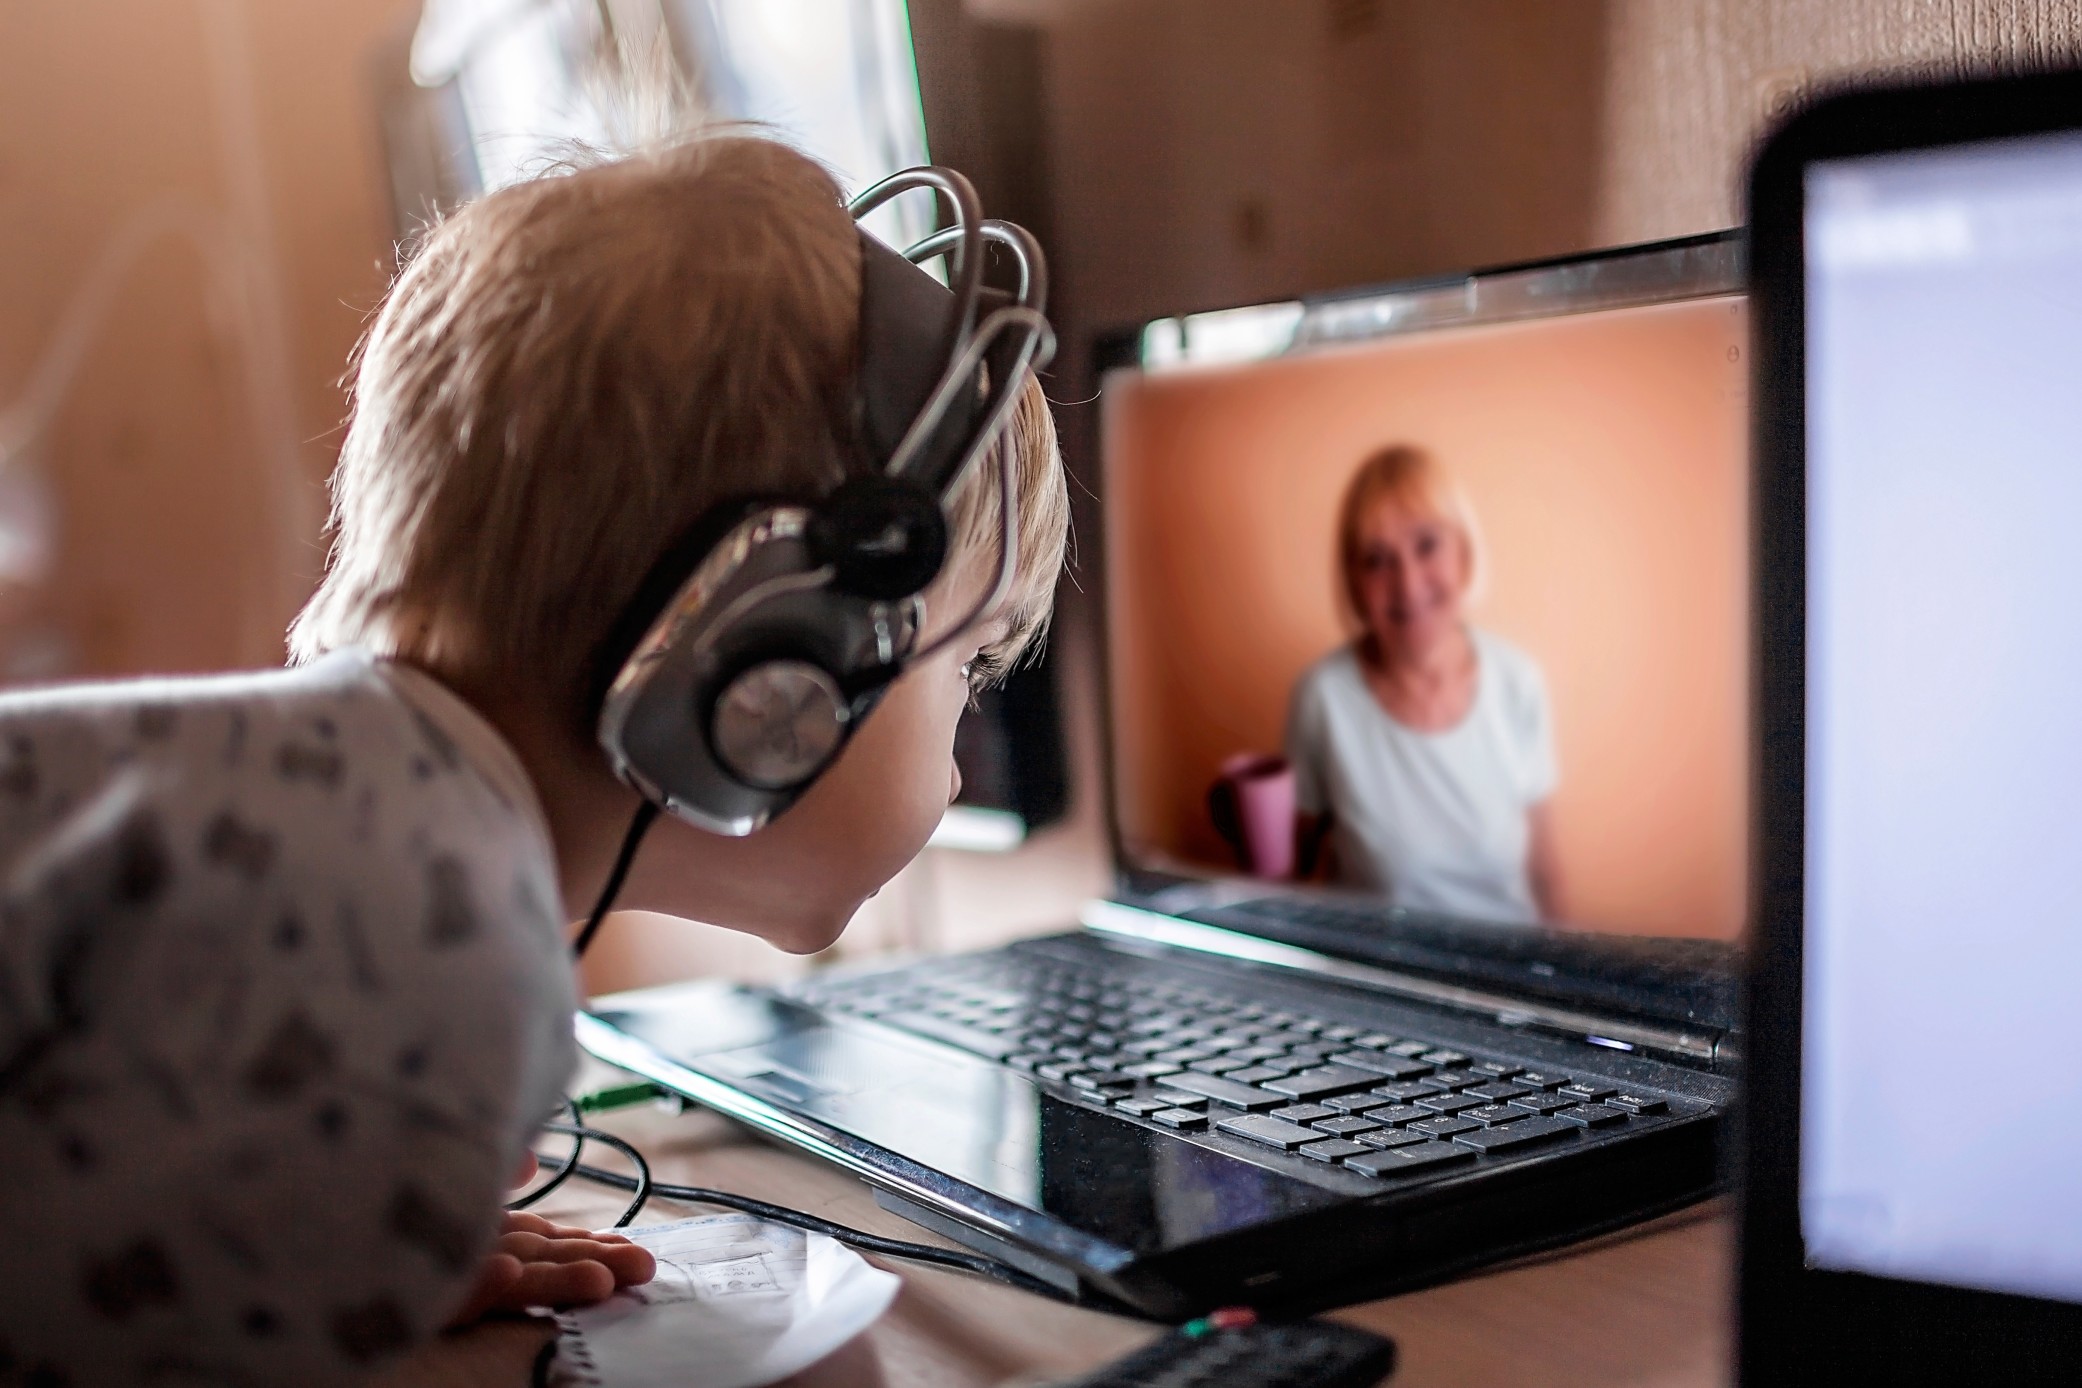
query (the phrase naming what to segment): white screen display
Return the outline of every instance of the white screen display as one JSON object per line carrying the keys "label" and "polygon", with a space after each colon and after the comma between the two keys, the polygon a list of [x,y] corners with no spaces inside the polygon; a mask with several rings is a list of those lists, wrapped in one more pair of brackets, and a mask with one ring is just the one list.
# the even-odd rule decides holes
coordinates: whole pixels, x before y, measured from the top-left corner
{"label": "white screen display", "polygon": [[2082,1294],[2082,947],[2082,137],[2060,136],[1818,164],[1807,172],[1808,741],[1801,1226],[1812,1266],[2079,1301]]}

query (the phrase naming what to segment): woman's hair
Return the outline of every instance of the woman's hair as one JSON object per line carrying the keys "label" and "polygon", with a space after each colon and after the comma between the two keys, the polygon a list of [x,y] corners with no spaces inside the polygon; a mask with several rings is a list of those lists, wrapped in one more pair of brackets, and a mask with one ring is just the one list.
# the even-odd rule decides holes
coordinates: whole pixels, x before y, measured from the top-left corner
{"label": "woman's hair", "polygon": [[1363,626],[1364,616],[1359,591],[1360,530],[1371,510],[1387,501],[1413,514],[1427,516],[1446,522],[1458,533],[1467,565],[1466,599],[1478,599],[1486,579],[1486,556],[1475,514],[1459,486],[1428,450],[1404,442],[1380,447],[1362,462],[1347,485],[1340,507],[1338,560],[1340,593],[1347,615]]}
{"label": "woman's hair", "polygon": [[[601,645],[655,561],[712,506],[756,495],[812,499],[831,491],[849,471],[860,276],[858,234],[832,178],[809,158],[769,138],[713,133],[639,155],[509,187],[467,205],[435,230],[393,287],[360,349],[351,420],[332,482],[329,571],[289,632],[290,657],[300,662],[347,644],[418,663],[444,678],[517,688],[590,741],[589,705]],[[1069,504],[1048,405],[1030,376],[1001,447],[1013,450],[1020,526],[1010,635],[991,663],[1006,665],[1046,626],[1065,546]],[[998,460],[981,458],[951,498],[955,560],[981,549],[994,560],[1001,502]]]}

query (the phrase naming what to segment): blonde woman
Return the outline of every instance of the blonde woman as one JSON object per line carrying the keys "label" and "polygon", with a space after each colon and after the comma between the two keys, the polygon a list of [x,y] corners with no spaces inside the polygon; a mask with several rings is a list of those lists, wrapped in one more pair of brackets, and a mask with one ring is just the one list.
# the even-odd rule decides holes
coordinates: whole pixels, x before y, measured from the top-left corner
{"label": "blonde woman", "polygon": [[1294,768],[1304,869],[1328,846],[1327,876],[1339,884],[1383,894],[1396,906],[1502,922],[1558,919],[1563,912],[1550,799],[1557,781],[1551,714],[1542,670],[1526,653],[1470,623],[1465,612],[1482,578],[1482,551],[1473,513],[1445,470],[1423,449],[1399,443],[1365,459],[1347,488],[1340,514],[1341,593],[1359,634],[1306,671],[1293,691],[1285,746]]}

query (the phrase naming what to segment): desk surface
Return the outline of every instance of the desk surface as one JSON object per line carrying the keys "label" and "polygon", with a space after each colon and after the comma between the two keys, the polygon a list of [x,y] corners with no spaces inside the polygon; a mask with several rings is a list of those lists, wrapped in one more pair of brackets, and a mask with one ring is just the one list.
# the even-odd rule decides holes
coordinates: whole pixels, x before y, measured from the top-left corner
{"label": "desk surface", "polygon": [[[1731,1223],[1723,1207],[1709,1206],[1634,1232],[1453,1284],[1347,1309],[1335,1317],[1393,1337],[1401,1349],[1396,1388],[1513,1385],[1517,1388],[1715,1388],[1729,1382]],[[1130,1350],[1157,1332],[1145,1323],[1060,1305],[954,1273],[888,1262],[904,1279],[903,1293],[855,1353],[878,1362],[887,1388],[973,1388],[1042,1383],[1093,1368]],[[601,1124],[638,1145],[661,1181],[721,1188],[778,1202],[879,1233],[920,1241],[940,1241],[876,1206],[863,1184],[825,1165],[758,1140],[718,1117],[645,1110],[617,1115]],[[449,1338],[385,1381],[385,1388],[521,1388],[539,1332],[503,1325]],[[539,1209],[571,1224],[605,1225],[620,1212],[623,1196],[573,1180]],[[707,1212],[658,1201],[642,1217],[643,1223]],[[863,1359],[828,1381],[856,1384],[873,1381]]]}

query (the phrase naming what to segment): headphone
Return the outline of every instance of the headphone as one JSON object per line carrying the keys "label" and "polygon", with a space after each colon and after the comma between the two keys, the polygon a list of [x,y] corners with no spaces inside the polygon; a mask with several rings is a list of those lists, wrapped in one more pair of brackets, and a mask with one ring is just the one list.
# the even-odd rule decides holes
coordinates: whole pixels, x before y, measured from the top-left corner
{"label": "headphone", "polygon": [[[1018,528],[1012,450],[1002,448],[999,564],[993,586],[962,619],[921,649],[926,589],[941,572],[949,551],[948,499],[959,482],[1004,434],[1028,371],[1046,365],[1055,344],[1045,313],[1046,264],[1035,238],[1014,223],[984,219],[972,185],[951,169],[920,167],[900,172],[865,191],[848,206],[856,221],[905,192],[933,189],[952,209],[953,223],[900,254],[860,227],[861,273],[857,367],[852,396],[849,480],[818,501],[754,499],[713,509],[653,569],[602,648],[595,733],[612,769],[646,801],[580,947],[605,911],[645,829],[659,810],[720,835],[747,836],[790,807],[835,759],[896,677],[970,631],[1011,590]],[[1010,291],[984,284],[986,245],[1006,249],[1017,273]],[[941,256],[949,258],[947,286],[920,266]]]}

